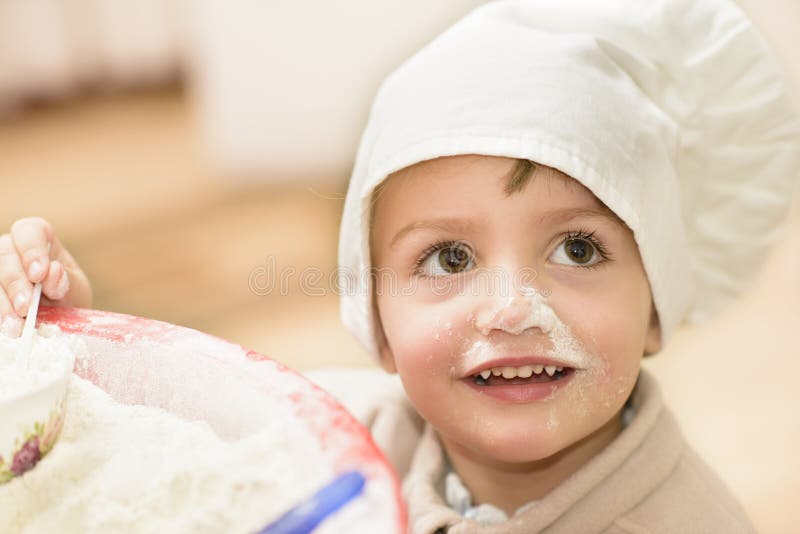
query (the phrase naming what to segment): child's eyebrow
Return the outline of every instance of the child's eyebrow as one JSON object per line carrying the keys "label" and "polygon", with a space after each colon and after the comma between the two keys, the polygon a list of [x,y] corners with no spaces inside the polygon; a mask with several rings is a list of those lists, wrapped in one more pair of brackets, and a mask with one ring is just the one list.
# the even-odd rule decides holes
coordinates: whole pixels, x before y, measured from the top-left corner
{"label": "child's eyebrow", "polygon": [[608,209],[586,208],[576,208],[564,208],[550,211],[537,218],[538,224],[547,223],[560,223],[567,222],[574,219],[583,217],[588,218],[602,218],[619,226],[624,229],[629,228],[621,219]]}
{"label": "child's eyebrow", "polygon": [[[400,229],[390,241],[390,248],[394,247],[401,240],[415,230],[424,229],[440,230],[455,233],[466,233],[472,231],[479,225],[477,221],[457,218],[437,218],[411,222]],[[536,219],[537,224],[546,224],[563,223],[578,218],[600,218],[612,223],[624,229],[629,227],[610,210],[591,208],[579,208],[571,207],[548,211]]]}
{"label": "child's eyebrow", "polygon": [[397,243],[413,231],[424,228],[429,229],[441,230],[456,233],[465,233],[473,230],[478,224],[469,219],[451,218],[437,218],[417,221],[407,224],[397,232],[390,242],[390,248],[394,247]]}

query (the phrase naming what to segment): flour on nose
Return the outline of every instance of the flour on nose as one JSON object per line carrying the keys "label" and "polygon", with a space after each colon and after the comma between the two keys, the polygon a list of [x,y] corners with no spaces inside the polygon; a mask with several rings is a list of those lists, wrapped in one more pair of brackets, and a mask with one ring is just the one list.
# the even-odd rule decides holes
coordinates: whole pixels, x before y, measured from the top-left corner
{"label": "flour on nose", "polygon": [[476,324],[483,335],[489,335],[492,329],[499,329],[517,335],[530,328],[537,327],[545,333],[549,333],[557,323],[557,319],[553,310],[544,302],[544,297],[532,288],[523,288],[522,297],[509,297],[507,301],[491,309],[479,312],[476,320]]}
{"label": "flour on nose", "polygon": [[[529,328],[537,327],[548,336],[553,347],[546,354],[576,369],[588,369],[599,365],[599,359],[590,354],[572,333],[569,327],[559,319],[552,307],[546,302],[546,298],[534,288],[525,286],[520,288],[520,296],[509,297],[506,301],[488,310],[482,310],[476,315],[475,325],[485,337],[494,329],[500,329],[517,336]],[[467,361],[475,362],[488,360],[492,351],[491,345],[486,340],[479,340],[472,345],[465,355]]]}

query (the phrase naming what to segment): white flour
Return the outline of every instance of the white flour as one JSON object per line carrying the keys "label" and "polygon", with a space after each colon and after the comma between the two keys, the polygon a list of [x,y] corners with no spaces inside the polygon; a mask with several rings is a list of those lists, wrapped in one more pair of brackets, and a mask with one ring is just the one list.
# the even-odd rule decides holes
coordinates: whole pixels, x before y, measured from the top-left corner
{"label": "white flour", "polygon": [[0,402],[41,388],[64,376],[67,367],[71,368],[74,361],[74,352],[64,341],[64,337],[58,335],[58,328],[44,326],[39,328],[35,337],[27,367],[17,367],[17,355],[21,343],[19,338],[13,338],[0,334]]}
{"label": "white flour", "polygon": [[[204,422],[188,422],[157,408],[124,405],[116,402],[90,382],[73,375],[67,399],[67,413],[61,437],[53,450],[31,471],[0,487],[0,532],[46,533],[57,532],[99,533],[104,532],[253,532],[281,514],[286,509],[325,483],[333,475],[320,456],[298,458],[292,454],[292,440],[280,414],[276,412],[273,426],[245,439],[234,442],[224,442]],[[256,407],[260,410],[278,409],[267,405]]]}
{"label": "white flour", "polygon": [[[520,288],[521,297],[510,297],[506,302],[488,310],[481,310],[476,319],[476,326],[483,335],[487,336],[493,328],[500,328],[509,333],[517,335],[532,327],[537,327],[548,336],[553,346],[546,354],[576,369],[587,370],[599,367],[601,363],[598,358],[587,351],[572,333],[569,327],[563,323],[546,301],[545,297],[531,287]],[[462,364],[463,369],[471,369],[497,356],[493,347],[487,340],[481,339],[474,342],[465,352]],[[508,311],[514,306],[513,312]]]}

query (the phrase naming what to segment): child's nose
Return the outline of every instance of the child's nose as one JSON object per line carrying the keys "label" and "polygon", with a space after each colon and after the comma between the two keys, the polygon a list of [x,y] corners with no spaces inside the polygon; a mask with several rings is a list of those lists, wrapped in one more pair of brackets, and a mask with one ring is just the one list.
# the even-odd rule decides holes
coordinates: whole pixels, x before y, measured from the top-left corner
{"label": "child's nose", "polygon": [[543,303],[541,298],[533,298],[529,295],[516,295],[510,298],[490,300],[475,313],[475,327],[484,335],[489,335],[492,330],[501,330],[511,334],[517,335],[530,328],[538,327],[545,333],[551,332],[555,324],[555,318],[551,309]]}

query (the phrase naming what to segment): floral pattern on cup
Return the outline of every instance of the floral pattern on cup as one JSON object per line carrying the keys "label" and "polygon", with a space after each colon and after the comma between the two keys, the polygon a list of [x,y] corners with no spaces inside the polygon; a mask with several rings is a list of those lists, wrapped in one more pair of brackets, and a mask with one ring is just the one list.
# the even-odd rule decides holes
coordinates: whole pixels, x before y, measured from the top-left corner
{"label": "floral pattern on cup", "polygon": [[63,426],[65,411],[65,398],[63,397],[51,412],[46,423],[35,422],[32,430],[24,433],[22,439],[15,440],[14,452],[9,460],[0,455],[0,484],[7,482],[16,476],[21,475],[33,468],[54,446]]}

